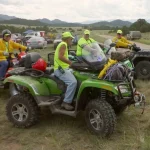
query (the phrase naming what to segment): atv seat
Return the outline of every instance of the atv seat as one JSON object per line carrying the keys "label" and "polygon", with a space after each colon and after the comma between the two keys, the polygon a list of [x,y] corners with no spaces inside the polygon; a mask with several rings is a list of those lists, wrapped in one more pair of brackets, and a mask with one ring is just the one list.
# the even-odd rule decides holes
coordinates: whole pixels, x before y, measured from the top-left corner
{"label": "atv seat", "polygon": [[39,58],[41,58],[40,54],[36,52],[31,52],[33,53],[28,53],[26,56],[24,64],[25,68],[32,68],[32,64],[36,62]]}
{"label": "atv seat", "polygon": [[67,86],[64,82],[54,75],[54,73],[52,73],[47,77],[50,79],[56,82],[59,89],[63,91],[65,94]]}

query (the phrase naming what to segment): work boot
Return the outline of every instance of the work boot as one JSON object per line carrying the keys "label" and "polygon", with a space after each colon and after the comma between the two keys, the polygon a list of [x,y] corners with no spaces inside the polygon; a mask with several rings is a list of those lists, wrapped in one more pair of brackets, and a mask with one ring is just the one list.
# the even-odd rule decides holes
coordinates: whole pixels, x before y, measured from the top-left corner
{"label": "work boot", "polygon": [[61,104],[61,107],[65,108],[66,110],[70,111],[74,109],[75,108],[68,103],[64,102]]}

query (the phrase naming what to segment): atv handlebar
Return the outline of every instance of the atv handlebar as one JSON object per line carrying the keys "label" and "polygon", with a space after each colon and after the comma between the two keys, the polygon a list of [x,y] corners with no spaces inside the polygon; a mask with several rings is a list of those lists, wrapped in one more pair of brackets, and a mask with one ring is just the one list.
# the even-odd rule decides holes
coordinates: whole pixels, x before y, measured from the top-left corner
{"label": "atv handlebar", "polygon": [[73,57],[74,55],[74,57],[79,63],[82,62],[79,58],[74,51],[70,51],[70,53]]}
{"label": "atv handlebar", "polygon": [[108,54],[111,49],[111,48],[116,46],[116,42],[112,43],[108,46],[110,46],[106,52],[105,54]]}
{"label": "atv handlebar", "polygon": [[142,48],[138,47],[137,46],[135,43],[133,44],[128,48],[136,52],[141,51],[141,49]]}

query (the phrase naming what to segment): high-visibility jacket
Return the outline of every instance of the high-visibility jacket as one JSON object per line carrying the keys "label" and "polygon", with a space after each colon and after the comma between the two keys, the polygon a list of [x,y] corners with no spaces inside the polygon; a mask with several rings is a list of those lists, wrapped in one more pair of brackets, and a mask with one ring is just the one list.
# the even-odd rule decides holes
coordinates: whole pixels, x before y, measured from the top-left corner
{"label": "high-visibility jacket", "polygon": [[113,42],[116,42],[116,47],[119,48],[119,47],[122,48],[128,48],[128,45],[131,44],[133,44],[126,39],[127,38],[121,37],[119,40],[118,37],[115,37],[113,40]]}
{"label": "high-visibility jacket", "polygon": [[27,47],[20,44],[16,43],[11,40],[8,42],[6,42],[2,39],[0,39],[0,61],[2,61],[6,60],[6,57],[2,54],[5,52],[10,52],[11,53],[12,51],[12,54],[15,49],[19,49],[19,48],[24,51],[28,48]]}
{"label": "high-visibility jacket", "polygon": [[68,59],[68,47],[66,42],[63,42],[59,43],[59,44],[56,49],[54,57],[54,70],[57,70],[60,65],[63,69],[65,69],[69,68],[69,64],[68,64],[64,62],[59,59],[59,51],[62,45],[65,45],[66,47],[66,49],[64,55],[65,58]]}
{"label": "high-visibility jacket", "polygon": [[95,42],[95,40],[91,38],[90,37],[87,41],[85,38],[80,38],[77,45],[77,49],[76,54],[77,56],[81,56],[82,54],[82,49],[85,45]]}

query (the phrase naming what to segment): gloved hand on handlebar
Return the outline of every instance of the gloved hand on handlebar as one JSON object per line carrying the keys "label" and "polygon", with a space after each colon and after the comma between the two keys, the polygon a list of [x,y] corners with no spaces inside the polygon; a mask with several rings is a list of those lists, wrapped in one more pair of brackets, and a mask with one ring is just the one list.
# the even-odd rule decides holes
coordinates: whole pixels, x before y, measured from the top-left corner
{"label": "gloved hand on handlebar", "polygon": [[136,46],[138,46],[134,43],[131,45]]}
{"label": "gloved hand on handlebar", "polygon": [[5,56],[9,56],[9,53],[7,52],[3,52],[4,57]]}
{"label": "gloved hand on handlebar", "polygon": [[133,49],[136,47],[137,47],[135,43],[131,44],[128,44],[128,48],[132,50]]}
{"label": "gloved hand on handlebar", "polygon": [[132,44],[128,44],[128,47],[132,47]]}

